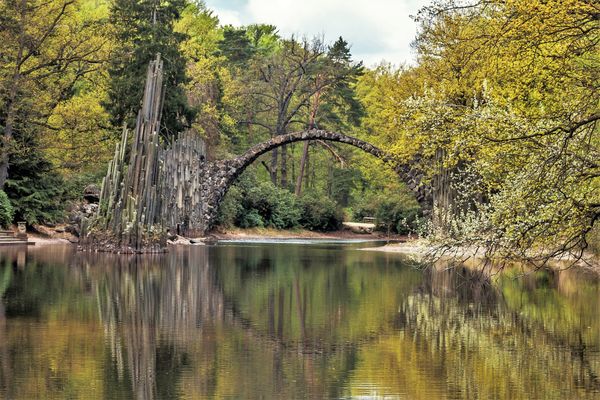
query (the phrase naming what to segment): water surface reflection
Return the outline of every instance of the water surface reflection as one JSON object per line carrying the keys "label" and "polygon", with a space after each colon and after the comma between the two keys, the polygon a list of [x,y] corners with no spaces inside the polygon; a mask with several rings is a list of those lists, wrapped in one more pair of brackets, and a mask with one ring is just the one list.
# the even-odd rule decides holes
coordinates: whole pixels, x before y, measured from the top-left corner
{"label": "water surface reflection", "polygon": [[95,399],[328,398],[379,397],[420,399],[443,398],[598,398],[600,394],[600,291],[597,279],[572,271],[540,272],[519,278],[512,271],[490,280],[467,268],[448,270],[443,266],[422,271],[396,255],[357,251],[357,244],[235,244],[181,248],[166,255],[138,257],[77,253],[68,247],[55,246],[22,251],[3,249],[0,258],[0,398],[13,399]]}

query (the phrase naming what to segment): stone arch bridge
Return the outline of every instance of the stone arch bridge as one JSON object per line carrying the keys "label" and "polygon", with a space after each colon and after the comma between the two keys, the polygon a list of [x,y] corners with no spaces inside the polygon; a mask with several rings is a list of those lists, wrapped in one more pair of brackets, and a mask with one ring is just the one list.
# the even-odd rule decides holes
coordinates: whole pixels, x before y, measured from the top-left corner
{"label": "stone arch bridge", "polygon": [[295,142],[310,140],[319,140],[332,141],[351,145],[375,156],[394,169],[399,176],[415,194],[417,200],[425,210],[429,210],[432,204],[431,189],[421,184],[421,174],[408,164],[400,162],[394,157],[375,146],[365,141],[339,133],[325,130],[312,129],[277,136],[250,148],[243,154],[231,159],[212,161],[205,160],[203,155],[200,156],[199,175],[201,179],[199,190],[199,197],[202,204],[200,207],[201,215],[196,215],[191,221],[188,215],[182,215],[183,221],[175,229],[184,234],[191,235],[205,232],[212,227],[217,216],[219,206],[228,190],[242,172],[260,156],[278,147]]}

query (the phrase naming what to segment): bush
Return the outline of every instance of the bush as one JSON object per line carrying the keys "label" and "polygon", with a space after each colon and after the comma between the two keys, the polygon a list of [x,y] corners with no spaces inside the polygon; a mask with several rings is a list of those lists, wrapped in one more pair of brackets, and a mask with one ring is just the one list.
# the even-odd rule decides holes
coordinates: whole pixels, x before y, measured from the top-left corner
{"label": "bush", "polygon": [[306,194],[299,201],[301,212],[300,224],[305,228],[310,230],[325,231],[339,230],[343,221],[343,214],[334,201],[326,197],[319,197],[313,194]]}
{"label": "bush", "polygon": [[299,226],[301,212],[294,195],[286,190],[275,187],[270,181],[259,183],[251,176],[246,176],[230,189],[221,205],[217,221],[220,225],[227,226],[235,225],[243,228],[260,227],[271,227],[279,229],[289,229]]}
{"label": "bush", "polygon": [[12,223],[14,216],[14,210],[6,193],[2,190],[0,190],[0,225],[4,228],[8,228]]}
{"label": "bush", "polygon": [[235,225],[239,215],[242,213],[243,209],[241,202],[242,195],[240,188],[234,185],[229,190],[220,205],[216,220],[216,224],[225,227],[231,227]]}
{"label": "bush", "polygon": [[343,220],[343,214],[334,201],[326,197],[308,193],[298,200],[295,195],[287,190],[275,187],[270,181],[258,183],[253,176],[243,176],[228,192],[220,207],[217,223],[223,226],[230,226],[234,225],[242,228],[269,227],[280,229],[289,229],[301,226],[309,230],[328,231],[339,229]]}
{"label": "bush", "polygon": [[237,225],[242,228],[264,227],[264,223],[263,219],[257,210],[253,209],[249,211],[242,214],[237,221]]}
{"label": "bush", "polygon": [[243,208],[249,212],[254,210],[261,216],[265,226],[273,227],[279,229],[287,229],[297,227],[300,219],[300,212],[296,202],[295,196],[287,190],[275,187],[271,182],[263,182],[247,191],[245,196],[243,196],[242,202]]}
{"label": "bush", "polygon": [[26,157],[11,159],[9,175],[4,189],[9,197],[15,213],[15,218],[20,221],[26,221],[29,226],[38,223],[54,223],[64,218],[66,200],[65,185],[64,181],[52,168],[52,164],[36,152],[29,152]]}
{"label": "bush", "polygon": [[415,199],[406,193],[383,193],[368,196],[355,208],[354,217],[357,221],[365,217],[375,217],[375,221],[377,229],[400,234],[408,234],[416,231],[421,211],[419,206]]}

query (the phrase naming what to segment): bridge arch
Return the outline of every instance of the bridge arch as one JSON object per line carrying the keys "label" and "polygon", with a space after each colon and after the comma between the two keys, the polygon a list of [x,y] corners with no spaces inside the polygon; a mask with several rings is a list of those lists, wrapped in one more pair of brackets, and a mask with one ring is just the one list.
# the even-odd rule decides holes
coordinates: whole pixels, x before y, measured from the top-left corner
{"label": "bridge arch", "polygon": [[392,167],[400,177],[415,194],[417,200],[425,210],[431,209],[431,191],[429,187],[421,185],[421,174],[414,170],[409,164],[401,162],[390,154],[363,140],[336,132],[316,129],[311,129],[277,136],[250,148],[243,154],[234,158],[215,162],[208,168],[212,169],[204,176],[211,176],[210,183],[205,186],[205,218],[206,228],[210,229],[216,217],[219,205],[230,187],[244,170],[262,155],[278,147],[295,142],[311,140],[323,140],[344,143],[351,145],[373,155]]}

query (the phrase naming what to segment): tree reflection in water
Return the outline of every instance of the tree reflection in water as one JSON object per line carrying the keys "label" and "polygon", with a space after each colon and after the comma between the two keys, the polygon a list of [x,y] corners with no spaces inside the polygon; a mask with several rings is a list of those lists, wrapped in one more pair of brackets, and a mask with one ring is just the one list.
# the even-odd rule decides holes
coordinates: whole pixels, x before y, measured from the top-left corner
{"label": "tree reflection in water", "polygon": [[597,307],[600,294],[597,280],[571,271],[558,273],[542,271],[519,278],[509,272],[489,279],[470,268],[447,269],[445,264],[421,272],[396,256],[357,251],[339,246],[240,245],[182,248],[165,255],[136,257],[75,253],[66,248],[29,249],[27,256],[3,250],[0,262],[0,398],[126,398],[149,399],[233,397],[238,398],[335,398],[382,395],[416,398],[592,398],[600,393],[600,317]]}

